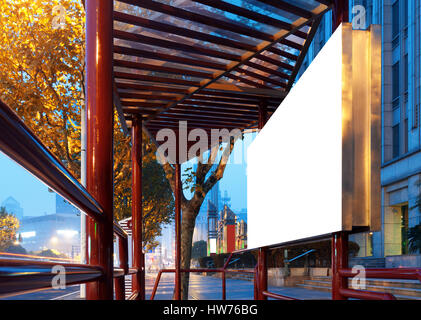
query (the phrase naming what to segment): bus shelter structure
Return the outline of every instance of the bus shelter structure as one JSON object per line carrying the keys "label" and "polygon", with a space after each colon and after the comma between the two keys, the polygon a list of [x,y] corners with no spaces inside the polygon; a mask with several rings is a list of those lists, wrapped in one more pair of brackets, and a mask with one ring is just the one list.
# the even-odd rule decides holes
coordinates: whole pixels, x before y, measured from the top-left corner
{"label": "bus shelter structure", "polygon": [[[123,0],[119,1],[86,1],[86,42],[88,137],[87,189],[106,207],[111,219],[112,207],[112,157],[112,121],[113,103],[118,109],[121,122],[131,128],[133,152],[133,213],[133,266],[137,271],[133,278],[133,290],[138,294],[140,299],[144,299],[144,259],[140,245],[142,241],[141,170],[141,144],[142,130],[146,130],[153,137],[161,128],[178,129],[180,121],[187,121],[187,130],[202,129],[208,132],[212,129],[244,129],[262,127],[270,114],[276,109],[293,84],[310,43],[324,14],[335,6],[331,0],[279,1],[244,1],[240,2],[212,1],[177,1]],[[180,300],[180,252],[181,242],[180,227],[181,205],[180,201],[181,185],[180,163],[183,159],[179,157],[174,165],[175,183],[176,258],[175,263],[175,298]],[[112,281],[88,285],[88,298],[109,297],[112,291]],[[344,1],[337,1],[333,15],[337,26],[343,15]],[[112,272],[109,259],[103,254],[104,260],[91,260]],[[92,233],[94,226],[88,227],[88,233]],[[99,239],[100,243],[109,243],[110,239],[106,241]],[[106,250],[98,247],[98,253]]]}
{"label": "bus shelter structure", "polygon": [[[86,40],[87,176],[86,189],[80,185],[7,106],[0,104],[0,146],[3,151],[87,214],[87,263],[82,265],[65,264],[68,284],[87,283],[87,299],[124,299],[124,275],[131,275],[133,292],[130,299],[145,299],[145,269],[142,245],[142,131],[146,131],[152,138],[160,129],[167,128],[177,131],[180,121],[187,121],[187,130],[202,129],[209,133],[211,129],[246,129],[261,128],[292,87],[313,37],[324,14],[332,9],[333,28],[348,20],[348,0],[245,0],[241,1],[195,0],[160,1],[156,0],[86,0]],[[118,112],[124,130],[132,135],[132,243],[128,243],[126,234],[113,220],[113,118],[114,106]],[[51,264],[32,261],[0,260],[0,294],[51,287]],[[354,274],[347,268],[347,234],[334,234],[332,239],[333,299],[360,298],[394,298],[389,295],[355,291],[347,288],[347,278]],[[182,270],[180,262],[181,241],[180,230],[181,204],[181,190],[180,156],[174,165],[175,183],[176,258],[174,270],[162,271],[175,273],[175,299],[181,299],[181,272],[199,272],[199,269]],[[266,248],[260,248],[255,273],[255,299],[291,299],[267,291]],[[419,270],[385,270],[371,270],[370,276],[420,278]],[[113,233],[118,237],[120,265],[113,266]],[[133,266],[127,266],[128,245],[133,247]],[[224,288],[227,263],[224,268],[213,271],[222,273],[222,283]]]}

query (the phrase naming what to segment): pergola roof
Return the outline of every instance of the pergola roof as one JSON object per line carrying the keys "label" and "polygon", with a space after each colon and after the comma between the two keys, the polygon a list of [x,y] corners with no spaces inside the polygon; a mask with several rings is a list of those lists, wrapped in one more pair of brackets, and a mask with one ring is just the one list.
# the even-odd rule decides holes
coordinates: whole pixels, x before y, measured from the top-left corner
{"label": "pergola roof", "polygon": [[201,128],[208,130],[212,128],[256,128],[258,119],[259,105],[264,104],[269,115],[274,111],[291,88],[323,14],[331,7],[333,0],[171,0],[115,0],[114,25],[114,65],[115,93],[120,111],[128,122],[136,115],[140,115],[149,131],[153,133],[162,128],[178,128],[178,121],[188,121],[188,129]]}

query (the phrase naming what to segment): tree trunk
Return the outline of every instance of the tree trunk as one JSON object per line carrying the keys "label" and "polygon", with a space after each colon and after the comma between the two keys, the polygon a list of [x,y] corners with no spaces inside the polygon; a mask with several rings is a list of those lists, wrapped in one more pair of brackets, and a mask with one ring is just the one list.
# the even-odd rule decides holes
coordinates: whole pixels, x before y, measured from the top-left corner
{"label": "tree trunk", "polygon": [[[185,207],[182,208],[181,238],[181,269],[190,269],[191,256],[192,252],[192,241],[195,225],[195,219],[198,212],[200,208],[201,207],[197,208]],[[190,273],[181,273],[181,296],[183,300],[188,300],[189,293],[188,290]]]}

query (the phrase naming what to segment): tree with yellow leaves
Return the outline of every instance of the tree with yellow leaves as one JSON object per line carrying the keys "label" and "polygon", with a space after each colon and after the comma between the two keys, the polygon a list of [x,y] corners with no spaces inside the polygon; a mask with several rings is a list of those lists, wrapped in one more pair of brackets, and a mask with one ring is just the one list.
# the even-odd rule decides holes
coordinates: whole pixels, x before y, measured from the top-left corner
{"label": "tree with yellow leaves", "polygon": [[[63,163],[76,177],[80,177],[81,134],[80,121],[81,109],[84,104],[84,76],[85,14],[82,0],[0,0],[0,98],[14,110],[42,141]],[[144,155],[145,170],[144,174],[145,188],[143,198],[145,205],[145,239],[147,245],[155,245],[154,238],[161,233],[161,224],[171,221],[174,206],[170,188],[163,171],[156,162],[152,151]],[[123,134],[116,117],[114,135],[114,154],[115,216],[119,219],[131,216],[131,183],[130,138]],[[148,192],[147,179],[157,179],[164,182],[158,186],[158,192]],[[145,137],[145,150],[152,150]]]}
{"label": "tree with yellow leaves", "polygon": [[14,215],[7,213],[4,207],[0,207],[0,251],[3,251],[13,244],[16,239],[16,232],[19,227],[19,221]]}

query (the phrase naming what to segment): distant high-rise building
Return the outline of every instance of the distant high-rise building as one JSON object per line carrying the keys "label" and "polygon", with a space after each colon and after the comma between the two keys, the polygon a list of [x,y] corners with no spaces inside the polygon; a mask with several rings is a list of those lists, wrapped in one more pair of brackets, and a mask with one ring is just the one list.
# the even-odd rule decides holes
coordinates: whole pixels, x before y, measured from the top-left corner
{"label": "distant high-rise building", "polygon": [[237,220],[236,223],[236,239],[235,244],[236,250],[239,250],[247,248],[247,223],[243,220]]}
{"label": "distant high-rise building", "polygon": [[219,211],[221,203],[220,199],[221,199],[219,188],[219,180],[211,190],[210,192],[211,194],[210,199],[215,206],[217,210],[218,211]]}
{"label": "distant high-rise building", "polygon": [[17,200],[10,196],[5,200],[3,201],[1,206],[4,207],[5,207],[6,211],[7,212],[14,215],[14,216],[20,220],[24,219],[23,218],[23,209],[20,205],[20,204]]}
{"label": "distant high-rise building", "polygon": [[224,192],[224,196],[221,198],[222,202],[222,206],[226,206],[225,205],[229,207],[231,206],[231,199],[228,195],[228,193],[226,189]]}
{"label": "distant high-rise building", "polygon": [[211,201],[208,201],[207,222],[208,220],[208,255],[215,254],[217,253],[217,249],[216,245],[217,239],[217,225],[218,221],[217,208]]}
{"label": "distant high-rise building", "polygon": [[219,207],[220,202],[221,204],[220,198],[221,200],[219,189],[219,183],[218,181],[206,196],[203,202],[195,221],[195,227],[193,237],[193,242],[204,240],[202,241],[208,241],[208,204],[210,200],[215,207],[218,213]]}
{"label": "distant high-rise building", "polygon": [[234,213],[226,204],[220,214],[221,218],[218,222],[217,231],[217,253],[229,253],[235,251],[236,233],[236,217]]}

